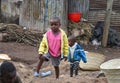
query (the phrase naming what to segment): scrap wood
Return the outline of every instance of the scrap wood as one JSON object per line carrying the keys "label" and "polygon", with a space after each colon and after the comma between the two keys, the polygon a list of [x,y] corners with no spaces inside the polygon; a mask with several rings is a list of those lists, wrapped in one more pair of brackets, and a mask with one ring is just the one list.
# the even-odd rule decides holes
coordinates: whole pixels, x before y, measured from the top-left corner
{"label": "scrap wood", "polygon": [[40,32],[38,33],[34,33],[31,31],[26,29],[22,29],[24,28],[20,26],[15,24],[2,24],[4,25],[0,26],[0,32],[9,34],[7,36],[6,38],[5,36],[7,42],[8,41],[12,41],[13,40],[17,42],[21,42],[34,46],[38,46],[42,37],[42,34],[44,34]]}
{"label": "scrap wood", "polygon": [[[79,23],[69,21],[68,30],[69,35],[75,35],[76,36],[79,42],[80,41],[85,41],[89,42],[89,40],[92,34],[92,28],[90,23],[86,22],[77,22]],[[78,35],[78,33],[79,33],[79,34]],[[77,36],[76,35],[77,33]]]}
{"label": "scrap wood", "polygon": [[91,31],[92,29],[89,23],[83,22],[79,22],[77,23],[73,22],[69,22],[68,30],[69,30],[71,34],[72,32],[72,30],[75,29],[81,30],[79,31],[81,32],[80,35],[83,31],[83,34],[91,35]]}

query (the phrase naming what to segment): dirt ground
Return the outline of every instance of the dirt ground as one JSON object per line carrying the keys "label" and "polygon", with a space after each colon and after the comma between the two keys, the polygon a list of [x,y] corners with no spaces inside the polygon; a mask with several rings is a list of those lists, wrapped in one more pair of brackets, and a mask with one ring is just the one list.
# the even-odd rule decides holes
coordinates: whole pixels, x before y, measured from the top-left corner
{"label": "dirt ground", "polygon": [[[34,47],[32,46],[26,45],[22,43],[9,42],[5,43],[6,42],[0,42],[0,53],[8,54],[12,59],[13,64],[14,63],[23,82],[24,83],[108,83],[106,77],[102,77],[98,78],[97,77],[100,71],[85,71],[79,70],[79,75],[76,77],[70,77],[69,74],[69,66],[67,62],[62,61],[60,67],[60,78],[59,80],[55,80],[55,77],[54,70],[50,63],[49,62],[45,62],[43,65],[41,70],[39,71],[41,72],[45,71],[50,70],[52,71],[52,75],[45,77],[33,77],[33,73],[39,59],[38,58],[38,47]],[[98,47],[97,49],[93,46],[84,46],[84,48],[86,51],[97,52],[105,55],[106,57],[106,61],[115,58],[119,58],[120,56],[120,47],[106,48]]]}

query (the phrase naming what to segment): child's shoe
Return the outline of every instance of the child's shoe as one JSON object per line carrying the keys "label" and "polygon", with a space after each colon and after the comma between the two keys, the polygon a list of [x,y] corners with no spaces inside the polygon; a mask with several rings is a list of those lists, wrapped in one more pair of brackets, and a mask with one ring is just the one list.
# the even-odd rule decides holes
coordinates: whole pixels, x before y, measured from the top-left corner
{"label": "child's shoe", "polygon": [[59,80],[59,78],[54,79],[57,80]]}
{"label": "child's shoe", "polygon": [[35,77],[37,77],[41,75],[39,73],[35,71],[34,74]]}

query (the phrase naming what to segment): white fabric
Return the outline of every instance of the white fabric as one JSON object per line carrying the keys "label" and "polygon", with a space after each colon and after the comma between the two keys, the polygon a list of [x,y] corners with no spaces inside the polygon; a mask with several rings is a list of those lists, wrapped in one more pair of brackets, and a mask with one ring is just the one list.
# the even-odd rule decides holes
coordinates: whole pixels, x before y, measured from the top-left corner
{"label": "white fabric", "polygon": [[73,58],[74,51],[76,47],[77,43],[76,43],[71,47],[70,48],[71,58]]}

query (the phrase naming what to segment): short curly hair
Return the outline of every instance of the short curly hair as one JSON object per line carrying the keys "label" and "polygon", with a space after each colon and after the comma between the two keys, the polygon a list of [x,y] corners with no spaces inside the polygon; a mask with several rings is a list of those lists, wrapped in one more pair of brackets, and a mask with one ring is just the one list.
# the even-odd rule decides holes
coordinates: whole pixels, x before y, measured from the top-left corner
{"label": "short curly hair", "polygon": [[76,37],[74,35],[70,35],[68,38],[68,40],[73,40],[75,42],[76,41]]}
{"label": "short curly hair", "polygon": [[8,61],[5,61],[1,64],[0,69],[0,76],[2,77],[9,74],[9,73],[16,72],[16,68],[15,68],[14,64]]}

